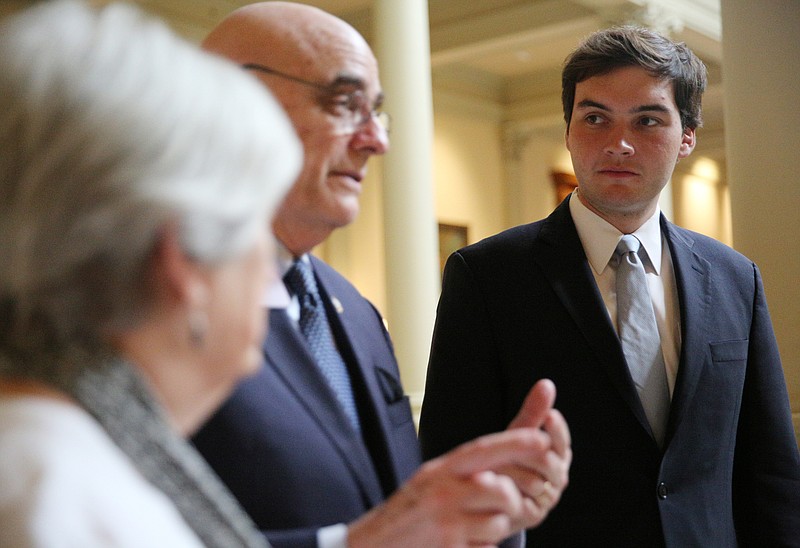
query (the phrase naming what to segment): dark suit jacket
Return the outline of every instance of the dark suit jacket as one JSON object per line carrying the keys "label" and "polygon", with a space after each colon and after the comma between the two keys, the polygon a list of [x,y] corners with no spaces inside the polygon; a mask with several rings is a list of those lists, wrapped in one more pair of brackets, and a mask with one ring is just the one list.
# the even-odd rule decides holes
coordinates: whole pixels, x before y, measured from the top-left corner
{"label": "dark suit jacket", "polygon": [[616,335],[600,295],[569,211],[567,199],[545,220],[511,229],[454,253],[447,262],[437,316],[420,427],[423,456],[429,459],[470,438],[506,428],[532,385],[541,378],[553,379],[558,391],[556,405],[571,427],[574,456],[568,487],[560,503],[541,527],[528,532],[529,546],[714,546],[800,546],[800,461],[782,369],[758,268],[749,260],[720,243],[660,219],[674,265],[681,313],[681,354],[663,454],[651,436]]}
{"label": "dark suit jacket", "polygon": [[308,351],[302,337],[283,310],[270,310],[270,332],[264,345],[265,363],[257,375],[244,381],[233,395],[192,440],[274,546],[316,546],[316,531],[319,527],[355,519],[380,502],[418,468],[421,460],[409,402],[403,391],[391,342],[377,311],[350,283],[319,259],[311,259],[334,332],[352,376],[366,444],[353,429]]}

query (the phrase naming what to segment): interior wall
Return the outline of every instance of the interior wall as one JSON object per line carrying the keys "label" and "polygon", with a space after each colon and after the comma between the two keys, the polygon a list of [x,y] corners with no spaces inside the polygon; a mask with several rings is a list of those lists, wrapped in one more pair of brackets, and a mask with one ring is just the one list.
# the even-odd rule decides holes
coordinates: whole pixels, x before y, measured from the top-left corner
{"label": "interior wall", "polygon": [[696,156],[680,164],[673,177],[673,221],[683,227],[714,238],[730,246],[734,245],[733,241],[730,211],[731,207],[729,190],[722,175],[722,168],[716,160],[703,156]]}
{"label": "interior wall", "polygon": [[496,112],[488,105],[477,110],[465,108],[444,97],[435,98],[434,119],[434,179],[437,222],[466,226],[468,244],[500,231],[508,225],[505,205],[508,197],[505,181],[503,152],[502,148],[500,122]]}
{"label": "interior wall", "polygon": [[574,173],[564,142],[563,129],[552,128],[537,131],[527,136],[524,146],[518,152],[519,172],[515,183],[517,206],[517,218],[514,225],[533,222],[547,217],[558,205],[558,199],[552,176],[553,172]]}

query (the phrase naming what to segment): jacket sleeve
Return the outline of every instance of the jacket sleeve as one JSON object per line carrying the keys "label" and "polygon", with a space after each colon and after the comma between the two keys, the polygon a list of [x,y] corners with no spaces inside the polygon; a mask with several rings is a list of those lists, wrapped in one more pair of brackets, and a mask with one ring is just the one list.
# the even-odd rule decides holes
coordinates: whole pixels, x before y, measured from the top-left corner
{"label": "jacket sleeve", "polygon": [[277,530],[271,531],[262,531],[273,548],[318,548],[317,539],[317,528],[309,528],[307,529]]}
{"label": "jacket sleeve", "polygon": [[419,435],[424,459],[430,459],[448,451],[457,445],[486,433],[503,430],[509,422],[505,416],[502,388],[497,362],[496,342],[492,336],[492,330],[481,290],[462,255],[456,251],[448,260],[445,267],[441,295],[438,307],[428,367],[425,395],[421,413]]}

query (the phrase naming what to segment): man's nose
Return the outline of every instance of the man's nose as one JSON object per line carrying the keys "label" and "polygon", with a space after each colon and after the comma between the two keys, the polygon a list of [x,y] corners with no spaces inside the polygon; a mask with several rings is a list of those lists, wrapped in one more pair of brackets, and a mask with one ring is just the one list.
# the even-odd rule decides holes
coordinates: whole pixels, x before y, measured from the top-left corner
{"label": "man's nose", "polygon": [[627,156],[634,154],[634,148],[628,132],[623,129],[619,129],[610,132],[608,140],[604,148],[604,150],[607,154]]}
{"label": "man's nose", "polygon": [[371,154],[378,155],[383,155],[389,150],[389,137],[387,129],[382,125],[376,116],[372,115],[362,126],[357,129],[352,138],[351,146],[361,149],[369,149]]}

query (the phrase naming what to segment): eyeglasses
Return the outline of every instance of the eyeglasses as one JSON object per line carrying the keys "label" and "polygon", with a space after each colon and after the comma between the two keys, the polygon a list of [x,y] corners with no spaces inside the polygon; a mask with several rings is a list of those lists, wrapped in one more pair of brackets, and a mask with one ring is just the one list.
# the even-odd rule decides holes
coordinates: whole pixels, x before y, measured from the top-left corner
{"label": "eyeglasses", "polygon": [[373,120],[387,133],[389,133],[391,120],[389,115],[378,108],[370,105],[363,90],[358,89],[345,93],[337,88],[341,85],[337,82],[327,85],[311,82],[259,64],[249,63],[241,65],[245,70],[253,70],[287,79],[314,89],[321,93],[327,98],[326,105],[339,120],[339,134],[353,134]]}

